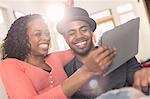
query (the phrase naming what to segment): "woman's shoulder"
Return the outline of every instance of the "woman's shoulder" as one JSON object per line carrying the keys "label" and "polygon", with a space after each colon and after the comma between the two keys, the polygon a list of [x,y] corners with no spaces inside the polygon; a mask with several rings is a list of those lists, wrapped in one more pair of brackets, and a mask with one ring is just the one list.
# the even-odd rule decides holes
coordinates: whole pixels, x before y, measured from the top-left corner
{"label": "woman's shoulder", "polygon": [[56,51],[49,53],[47,57],[46,56],[47,59],[51,58],[60,57],[64,57],[65,55],[70,56],[68,55],[73,56],[74,56],[74,55],[71,49],[67,49],[67,50],[60,51]]}
{"label": "woman's shoulder", "polygon": [[[17,67],[21,68],[23,67],[22,64],[23,62],[22,61],[15,58],[7,58],[3,60],[1,60],[1,66],[7,68],[19,68]],[[21,64],[21,65],[20,66],[20,64]]]}
{"label": "woman's shoulder", "polygon": [[14,58],[7,58],[0,61],[3,63],[10,63],[8,64],[19,62],[19,60]]}
{"label": "woman's shoulder", "polygon": [[16,62],[18,60],[14,58],[7,58],[0,61],[3,62]]}
{"label": "woman's shoulder", "polygon": [[68,53],[70,53],[71,55],[72,51],[71,49],[66,49],[66,50],[54,51],[48,54],[51,55],[58,55]]}
{"label": "woman's shoulder", "polygon": [[50,53],[47,57],[46,60],[47,61],[49,62],[58,64],[58,63],[64,66],[66,64],[71,60],[73,59],[74,55],[72,51],[73,50],[68,49],[70,50],[59,51]]}

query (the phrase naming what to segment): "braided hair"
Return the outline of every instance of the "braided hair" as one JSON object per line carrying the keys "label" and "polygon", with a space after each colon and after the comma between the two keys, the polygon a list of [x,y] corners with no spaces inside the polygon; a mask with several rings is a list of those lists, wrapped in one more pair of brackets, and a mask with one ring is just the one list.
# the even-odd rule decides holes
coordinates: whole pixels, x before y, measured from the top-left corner
{"label": "braided hair", "polygon": [[29,52],[30,54],[30,49],[31,51],[30,46],[29,39],[27,34],[28,26],[29,22],[38,18],[43,18],[38,14],[31,14],[33,15],[28,15],[21,17],[14,21],[14,23],[13,23],[8,31],[6,38],[5,37],[4,42],[2,46],[2,59],[9,58],[15,58],[20,60],[24,60],[26,57]]}

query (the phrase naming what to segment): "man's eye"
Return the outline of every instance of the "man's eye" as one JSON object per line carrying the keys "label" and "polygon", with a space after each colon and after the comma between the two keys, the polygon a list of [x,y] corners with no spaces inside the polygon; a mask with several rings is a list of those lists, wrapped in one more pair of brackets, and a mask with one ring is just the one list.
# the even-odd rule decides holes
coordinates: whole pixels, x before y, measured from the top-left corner
{"label": "man's eye", "polygon": [[90,29],[84,28],[80,30],[83,32],[86,32]]}
{"label": "man's eye", "polygon": [[69,31],[67,34],[71,36],[75,34],[75,31]]}

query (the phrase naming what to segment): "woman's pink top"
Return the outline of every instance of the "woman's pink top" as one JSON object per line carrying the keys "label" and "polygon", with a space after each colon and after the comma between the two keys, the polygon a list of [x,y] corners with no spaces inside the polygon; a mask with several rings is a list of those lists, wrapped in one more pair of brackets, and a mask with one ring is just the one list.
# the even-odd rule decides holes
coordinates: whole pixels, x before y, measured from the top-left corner
{"label": "woman's pink top", "polygon": [[34,66],[23,61],[18,60],[14,58],[8,58],[4,60],[1,61],[0,66],[0,72],[2,79],[3,82],[8,94],[9,98],[10,99],[67,99],[67,97],[65,96],[61,87],[61,83],[67,78],[66,74],[64,71],[63,66],[74,57],[73,56],[72,51],[68,50],[67,51],[51,53],[46,59],[47,64],[52,67],[52,71],[49,73],[40,68]]}

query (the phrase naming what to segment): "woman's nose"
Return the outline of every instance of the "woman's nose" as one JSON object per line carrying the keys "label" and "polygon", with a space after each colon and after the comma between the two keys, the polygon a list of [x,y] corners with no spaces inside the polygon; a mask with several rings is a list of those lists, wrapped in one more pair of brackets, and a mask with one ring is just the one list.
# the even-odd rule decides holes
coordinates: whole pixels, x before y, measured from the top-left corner
{"label": "woman's nose", "polygon": [[45,33],[44,34],[43,32],[42,37],[45,41],[50,41],[50,35]]}

